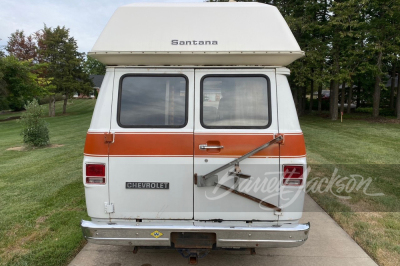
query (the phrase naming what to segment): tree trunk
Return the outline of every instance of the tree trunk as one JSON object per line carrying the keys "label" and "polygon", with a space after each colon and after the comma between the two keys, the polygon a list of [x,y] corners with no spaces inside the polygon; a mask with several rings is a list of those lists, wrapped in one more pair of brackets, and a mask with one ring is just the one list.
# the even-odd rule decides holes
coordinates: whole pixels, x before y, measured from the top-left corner
{"label": "tree trunk", "polygon": [[389,107],[392,111],[394,108],[394,97],[395,89],[396,73],[396,68],[394,64],[393,66],[391,76],[391,85],[390,100]]}
{"label": "tree trunk", "polygon": [[[396,109],[397,119],[399,119],[400,121],[400,80],[398,80],[397,89],[397,97],[396,95],[397,99]],[[399,75],[398,76],[400,79]]]}
{"label": "tree trunk", "polygon": [[322,84],[323,83],[319,84],[318,93],[318,113],[321,114],[322,110]]}
{"label": "tree trunk", "polygon": [[334,48],[334,60],[333,79],[333,88],[331,88],[331,95],[330,95],[332,107],[331,108],[331,119],[333,120],[337,120],[338,118],[338,100],[339,82],[336,78],[340,71],[339,58],[339,50],[337,46],[338,45],[334,43],[333,50]]}
{"label": "tree trunk", "polygon": [[333,84],[332,93],[330,97],[332,98],[332,106],[331,119],[333,120],[337,120],[338,118],[338,100],[339,82],[335,80],[334,79]]}
{"label": "tree trunk", "polygon": [[52,99],[50,95],[49,98],[49,117],[52,117]]}
{"label": "tree trunk", "polygon": [[298,116],[301,116],[302,114],[303,109],[302,107],[303,103],[302,98],[302,88],[300,87],[298,87],[296,95],[298,100],[297,110]]}
{"label": "tree trunk", "polygon": [[298,98],[298,116],[302,115],[303,107],[302,93],[303,89],[304,88],[300,87],[299,86],[297,94]]}
{"label": "tree trunk", "polygon": [[53,96],[50,96],[49,103],[49,117],[54,117],[55,115],[55,95],[51,95]]}
{"label": "tree trunk", "polygon": [[340,112],[343,113],[344,111],[345,96],[346,88],[345,90],[346,82],[344,82],[342,83],[341,96],[341,101]]}
{"label": "tree trunk", "polygon": [[379,115],[380,96],[381,90],[380,85],[381,81],[381,77],[382,51],[380,51],[378,55],[377,65],[378,67],[378,72],[375,77],[375,83],[373,97],[373,117],[378,117]]}
{"label": "tree trunk", "polygon": [[298,104],[299,106],[298,99],[298,89],[296,88],[292,90],[293,92],[293,97],[295,105],[296,110],[297,112],[299,111],[299,107]]}
{"label": "tree trunk", "polygon": [[63,110],[63,114],[66,114],[67,103],[68,99],[68,94],[64,95],[64,97]]}
{"label": "tree trunk", "polygon": [[357,108],[360,107],[361,101],[360,96],[361,98],[361,83],[362,82],[358,81],[357,90],[357,95],[356,106]]}
{"label": "tree trunk", "polygon": [[312,112],[313,102],[314,86],[314,81],[312,78],[311,83],[311,87],[310,102],[309,111]]}
{"label": "tree trunk", "polygon": [[351,113],[351,109],[352,97],[353,88],[353,84],[354,83],[350,82],[349,87],[349,91],[347,103],[347,108],[346,113],[349,113],[347,114]]}
{"label": "tree trunk", "polygon": [[307,87],[305,86],[303,87],[302,98],[302,114],[304,114],[306,109],[306,101],[307,103],[306,95]]}
{"label": "tree trunk", "polygon": [[330,83],[330,89],[329,104],[329,108],[331,117],[332,117],[333,109],[334,88],[335,84],[334,86],[335,81],[333,80],[331,80]]}

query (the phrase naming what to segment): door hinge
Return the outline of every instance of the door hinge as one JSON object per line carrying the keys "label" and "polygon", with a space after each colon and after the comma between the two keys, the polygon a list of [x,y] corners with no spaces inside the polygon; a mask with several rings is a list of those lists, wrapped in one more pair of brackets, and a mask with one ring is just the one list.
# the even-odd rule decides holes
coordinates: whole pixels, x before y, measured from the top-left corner
{"label": "door hinge", "polygon": [[111,132],[107,133],[104,133],[104,139],[105,143],[114,143],[115,139],[115,133],[110,133]]}
{"label": "door hinge", "polygon": [[114,205],[111,203],[106,202],[104,203],[105,207],[105,213],[114,213]]}

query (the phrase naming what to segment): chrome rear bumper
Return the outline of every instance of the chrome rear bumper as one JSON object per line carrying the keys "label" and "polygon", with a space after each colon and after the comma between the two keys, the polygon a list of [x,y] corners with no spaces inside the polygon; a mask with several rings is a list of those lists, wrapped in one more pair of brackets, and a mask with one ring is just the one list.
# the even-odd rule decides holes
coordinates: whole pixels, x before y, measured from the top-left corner
{"label": "chrome rear bumper", "polygon": [[90,242],[97,244],[134,246],[171,246],[170,234],[174,232],[181,232],[216,233],[216,248],[246,248],[269,247],[273,248],[280,247],[296,247],[302,245],[307,239],[310,228],[310,224],[286,224],[278,226],[260,227],[254,225],[246,227],[216,225],[210,226],[201,226],[197,225],[193,222],[188,224],[168,225],[164,222],[156,225],[146,225],[146,223],[117,223],[109,224],[105,222],[95,222],[82,220],[81,225],[84,237]]}

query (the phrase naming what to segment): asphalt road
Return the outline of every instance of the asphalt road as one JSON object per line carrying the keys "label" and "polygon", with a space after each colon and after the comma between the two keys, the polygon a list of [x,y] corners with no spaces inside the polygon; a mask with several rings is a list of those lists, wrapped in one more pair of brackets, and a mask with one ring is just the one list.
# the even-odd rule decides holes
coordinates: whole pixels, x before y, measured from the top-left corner
{"label": "asphalt road", "polygon": [[[277,265],[282,266],[287,265],[306,266],[319,265],[362,266],[377,265],[350,237],[332,218],[330,218],[308,195],[305,201],[304,214],[301,222],[311,222],[311,229],[309,237],[305,244],[296,248],[256,249],[256,255],[250,255],[248,251],[212,251],[204,258],[199,260],[199,265],[227,265],[231,266],[240,265],[267,265],[272,266]],[[72,266],[95,266],[115,266],[136,265],[145,266],[168,265],[188,265],[188,261],[182,257],[177,251],[171,250],[139,250],[137,254],[132,254],[132,247],[116,246],[103,246],[88,243],[69,265]]]}

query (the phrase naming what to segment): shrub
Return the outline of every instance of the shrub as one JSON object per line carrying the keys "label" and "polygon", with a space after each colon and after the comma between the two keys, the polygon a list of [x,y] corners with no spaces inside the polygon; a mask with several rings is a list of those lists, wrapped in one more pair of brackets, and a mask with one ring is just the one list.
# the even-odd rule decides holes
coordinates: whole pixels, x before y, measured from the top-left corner
{"label": "shrub", "polygon": [[[384,108],[379,108],[379,115],[382,116],[395,116],[395,111],[390,109]],[[356,111],[358,113],[367,113],[372,115],[373,109],[372,107],[366,107],[362,108],[357,108]]]}
{"label": "shrub", "polygon": [[43,119],[44,111],[35,98],[33,101],[28,103],[25,107],[26,111],[21,117],[20,122],[22,123],[23,127],[21,134],[23,137],[23,142],[28,145],[37,147],[44,146],[49,144],[49,131],[46,123]]}

